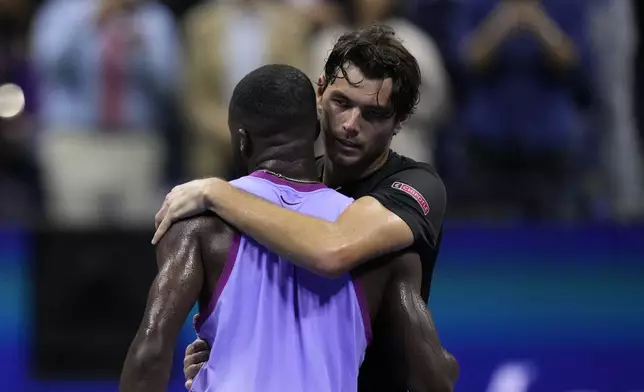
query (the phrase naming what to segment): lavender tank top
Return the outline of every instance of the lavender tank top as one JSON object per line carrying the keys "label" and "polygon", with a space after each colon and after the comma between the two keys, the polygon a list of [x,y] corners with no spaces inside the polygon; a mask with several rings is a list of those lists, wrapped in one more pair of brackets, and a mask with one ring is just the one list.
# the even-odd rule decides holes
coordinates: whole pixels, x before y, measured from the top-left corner
{"label": "lavender tank top", "polygon": [[[227,261],[207,310],[201,312],[202,323],[196,325],[199,336],[208,342],[212,349],[210,357],[193,381],[192,392],[356,392],[358,372],[371,336],[370,322],[364,294],[358,282],[352,280],[349,274],[333,279],[322,278],[296,266],[268,250],[247,236],[241,235],[234,238]],[[235,186],[288,209],[333,222],[353,200],[319,184],[302,184],[289,182],[261,170],[232,182]]]}

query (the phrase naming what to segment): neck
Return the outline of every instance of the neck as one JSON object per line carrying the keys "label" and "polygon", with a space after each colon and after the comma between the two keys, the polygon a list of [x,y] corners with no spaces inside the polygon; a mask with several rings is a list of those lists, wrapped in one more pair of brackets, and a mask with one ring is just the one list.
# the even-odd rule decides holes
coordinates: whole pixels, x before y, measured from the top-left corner
{"label": "neck", "polygon": [[332,188],[336,188],[344,185],[350,182],[359,180],[367,177],[382,167],[386,163],[389,156],[389,148],[364,168],[360,168],[354,169],[334,164],[330,159],[328,155],[325,156],[324,161],[323,182],[328,186]]}
{"label": "neck", "polygon": [[315,161],[312,159],[303,158],[301,159],[292,159],[284,160],[276,159],[266,160],[254,166],[256,170],[268,170],[281,175],[288,179],[303,181],[319,181],[316,174]]}

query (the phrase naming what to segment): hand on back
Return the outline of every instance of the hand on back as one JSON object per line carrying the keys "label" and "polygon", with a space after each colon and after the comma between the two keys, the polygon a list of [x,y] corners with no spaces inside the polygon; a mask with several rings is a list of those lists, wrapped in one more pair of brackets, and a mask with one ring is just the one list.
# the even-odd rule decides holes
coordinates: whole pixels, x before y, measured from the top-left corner
{"label": "hand on back", "polygon": [[204,212],[208,210],[207,190],[211,187],[216,186],[218,182],[223,181],[217,178],[208,178],[204,179],[196,180],[174,187],[166,197],[161,208],[155,217],[155,223],[156,231],[151,243],[156,244],[170,227],[175,222]]}
{"label": "hand on back", "polygon": [[184,360],[184,368],[183,366],[185,381],[185,385],[186,389],[190,390],[194,379],[203,365],[208,360],[210,353],[210,348],[204,340],[197,339],[186,348]]}

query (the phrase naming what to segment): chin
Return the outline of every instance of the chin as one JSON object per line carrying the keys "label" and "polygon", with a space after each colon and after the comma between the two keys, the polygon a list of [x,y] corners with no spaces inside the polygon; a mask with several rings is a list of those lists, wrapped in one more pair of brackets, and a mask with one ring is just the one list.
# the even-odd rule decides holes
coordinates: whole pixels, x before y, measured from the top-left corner
{"label": "chin", "polygon": [[358,155],[351,155],[345,154],[338,152],[332,152],[328,154],[330,159],[334,165],[342,167],[352,167],[357,165],[362,161],[362,157]]}

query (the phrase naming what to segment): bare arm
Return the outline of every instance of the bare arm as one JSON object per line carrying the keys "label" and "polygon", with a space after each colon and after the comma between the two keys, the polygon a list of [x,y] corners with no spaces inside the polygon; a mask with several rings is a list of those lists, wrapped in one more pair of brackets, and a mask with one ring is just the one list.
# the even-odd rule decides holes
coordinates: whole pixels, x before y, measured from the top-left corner
{"label": "bare arm", "polygon": [[209,209],[236,228],[252,237],[270,250],[287,258],[297,265],[320,275],[332,277],[348,272],[368,260],[408,247],[414,243],[425,243],[431,248],[436,247],[446,208],[445,188],[439,177],[428,168],[416,167],[407,170],[403,170],[385,179],[372,190],[369,196],[362,197],[347,208],[335,222],[329,222],[285,209],[234,187],[230,184],[218,178],[198,180],[175,187],[170,193],[156,217],[157,231],[153,239],[153,244],[160,238],[171,223],[177,219]]}
{"label": "bare arm", "polygon": [[157,247],[157,260],[159,271],[149,291],[147,304],[142,322],[127,355],[121,377],[119,391],[124,392],[143,391],[147,392],[166,391],[171,368],[173,352],[178,334],[190,310],[198,298],[204,281],[204,270],[201,258],[198,232],[205,226],[205,218],[196,218],[185,221],[181,221],[172,226]]}
{"label": "bare arm", "polygon": [[459,373],[459,367],[455,358],[442,347],[431,315],[425,302],[420,295],[422,271],[420,261],[416,254],[405,254],[394,261],[395,265],[395,271],[385,293],[382,310],[391,322],[388,339],[395,341],[402,351],[403,360],[395,362],[401,366],[400,372],[407,379],[407,386],[410,392],[452,392]]}
{"label": "bare arm", "polygon": [[331,277],[343,274],[367,260],[386,253],[408,247],[413,243],[414,237],[410,229],[402,219],[384,207],[375,199],[371,197],[360,198],[345,210],[336,222],[329,222],[292,211],[281,207],[238,189],[223,181],[211,188],[208,198],[212,200],[210,207],[216,214],[276,253],[283,255],[296,264],[321,275]]}
{"label": "bare arm", "polygon": [[[380,325],[375,343],[380,345],[376,354],[366,354],[380,358],[373,362],[366,360],[361,369],[361,376],[370,381],[365,385],[361,384],[361,388],[373,389],[381,386],[382,377],[403,381],[410,392],[452,392],[459,375],[459,366],[455,358],[441,346],[430,312],[420,295],[422,280],[422,267],[417,253],[405,251],[389,263],[393,271],[382,297],[378,295],[373,300],[377,302],[383,301],[373,314],[384,324]],[[205,341],[197,339],[187,347],[184,359],[184,373],[186,389],[189,389],[194,378],[209,356],[210,349]],[[356,275],[364,282],[365,276],[369,279],[379,279],[376,274],[372,274],[368,263],[364,270]],[[381,358],[396,358],[379,364]],[[391,373],[383,375],[383,371]]]}

